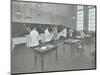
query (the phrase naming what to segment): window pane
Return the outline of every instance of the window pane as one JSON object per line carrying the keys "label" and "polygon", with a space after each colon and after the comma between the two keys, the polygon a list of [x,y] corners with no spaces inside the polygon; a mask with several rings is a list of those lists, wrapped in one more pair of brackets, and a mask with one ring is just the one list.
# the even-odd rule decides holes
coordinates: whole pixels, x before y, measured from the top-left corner
{"label": "window pane", "polygon": [[81,24],[77,24],[77,30],[83,30],[83,23]]}
{"label": "window pane", "polygon": [[77,10],[79,10],[83,9],[83,6],[79,5],[77,6]]}
{"label": "window pane", "polygon": [[89,31],[95,31],[95,7],[90,9],[89,10],[89,20],[88,25],[89,23]]}
{"label": "window pane", "polygon": [[95,24],[95,20],[89,20],[89,23],[91,23]]}
{"label": "window pane", "polygon": [[81,11],[77,11],[77,30],[83,30],[83,6],[77,6],[77,10],[80,10],[81,8]]}
{"label": "window pane", "polygon": [[89,31],[95,31],[95,24],[89,24]]}
{"label": "window pane", "polygon": [[91,8],[95,6],[93,6],[88,6],[88,8]]}

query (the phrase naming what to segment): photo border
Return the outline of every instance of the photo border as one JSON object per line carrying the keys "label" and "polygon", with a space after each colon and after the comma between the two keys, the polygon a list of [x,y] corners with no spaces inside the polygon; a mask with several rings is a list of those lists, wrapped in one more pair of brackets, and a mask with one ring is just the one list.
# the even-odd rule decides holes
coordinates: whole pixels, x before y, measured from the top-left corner
{"label": "photo border", "polygon": [[[10,4],[11,2],[10,7],[10,21],[11,19],[10,24],[10,51],[13,51],[12,50],[12,43],[11,39],[12,41],[12,36],[11,32],[12,26],[11,27],[12,23],[12,1],[21,2],[29,2],[33,3],[31,2],[36,3],[40,3],[53,4],[67,5],[78,5],[91,6],[95,6],[95,68],[81,69],[65,70],[51,71],[37,72],[33,72],[19,73],[11,73],[11,75],[25,74],[34,74],[43,73],[47,73],[60,72],[67,72],[72,71],[70,72],[75,71],[81,71],[92,70],[96,70],[97,68],[97,5],[93,5],[81,4],[76,4],[66,3],[62,3],[48,2],[34,1],[30,1],[16,0],[10,0]],[[11,58],[11,54],[10,53],[10,58]],[[9,52],[11,53],[13,52]],[[11,60],[10,59],[10,61],[11,61]],[[11,67],[11,66],[10,65],[10,67]]]}

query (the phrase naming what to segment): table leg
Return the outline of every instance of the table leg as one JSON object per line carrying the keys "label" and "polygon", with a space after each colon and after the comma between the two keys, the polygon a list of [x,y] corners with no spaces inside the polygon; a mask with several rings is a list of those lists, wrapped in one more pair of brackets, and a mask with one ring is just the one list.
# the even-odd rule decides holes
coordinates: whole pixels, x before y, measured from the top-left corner
{"label": "table leg", "polygon": [[35,54],[35,66],[37,66],[37,54]]}
{"label": "table leg", "polygon": [[73,48],[71,44],[71,54],[73,57]]}
{"label": "table leg", "polygon": [[82,42],[82,55],[85,56],[84,45]]}
{"label": "table leg", "polygon": [[83,44],[81,44],[82,48],[78,48],[81,56],[85,56],[85,53]]}
{"label": "table leg", "polygon": [[65,54],[65,43],[63,43],[63,48]]}
{"label": "table leg", "polygon": [[44,56],[45,55],[41,54],[41,63],[42,73],[44,70]]}
{"label": "table leg", "polygon": [[56,63],[57,61],[57,48],[56,50]]}
{"label": "table leg", "polygon": [[51,62],[51,52],[49,52],[49,58]]}

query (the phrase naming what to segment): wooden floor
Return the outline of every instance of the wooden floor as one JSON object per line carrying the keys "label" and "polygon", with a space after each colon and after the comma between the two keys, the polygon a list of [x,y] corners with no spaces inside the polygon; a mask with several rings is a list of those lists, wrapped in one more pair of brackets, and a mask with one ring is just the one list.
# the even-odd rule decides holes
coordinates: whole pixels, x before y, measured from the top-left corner
{"label": "wooden floor", "polygon": [[[63,43],[58,43],[58,47],[57,51],[58,57],[57,55],[58,59],[56,63],[55,51],[53,51],[50,53],[45,55],[44,60],[44,71],[53,71],[66,70],[70,70],[83,69],[87,69],[94,68],[94,66],[91,61],[92,61],[93,57],[92,57],[88,54],[92,51],[96,49],[95,48],[94,44],[86,45],[84,46],[85,52],[85,56],[81,56],[77,54],[76,53],[73,57],[71,54],[71,50],[69,45],[66,45],[65,47],[65,51],[64,53],[63,47]],[[35,65],[34,52],[31,48],[24,47],[26,46],[23,44],[20,45],[18,45],[14,48],[16,49],[12,52],[11,58],[12,56],[11,61],[11,72],[14,73],[20,73],[35,72],[39,72],[43,71],[40,69],[42,68],[41,65],[41,57],[42,56],[38,55],[37,60],[37,65]]]}

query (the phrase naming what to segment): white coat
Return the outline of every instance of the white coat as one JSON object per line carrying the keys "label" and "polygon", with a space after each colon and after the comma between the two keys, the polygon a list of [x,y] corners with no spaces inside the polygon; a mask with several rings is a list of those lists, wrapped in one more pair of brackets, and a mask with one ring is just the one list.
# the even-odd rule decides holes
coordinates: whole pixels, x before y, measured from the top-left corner
{"label": "white coat", "polygon": [[65,37],[67,36],[67,29],[65,28],[62,32],[62,36]]}
{"label": "white coat", "polygon": [[31,42],[30,47],[33,47],[39,45],[39,40],[40,40],[38,31],[36,31],[35,29],[31,31],[30,34]]}
{"label": "white coat", "polygon": [[58,35],[58,39],[62,36],[63,37],[67,37],[67,29],[65,27],[65,29],[61,31]]}
{"label": "white coat", "polygon": [[52,40],[53,36],[54,35],[47,30],[49,29],[46,29],[45,32],[45,42],[48,42]]}

